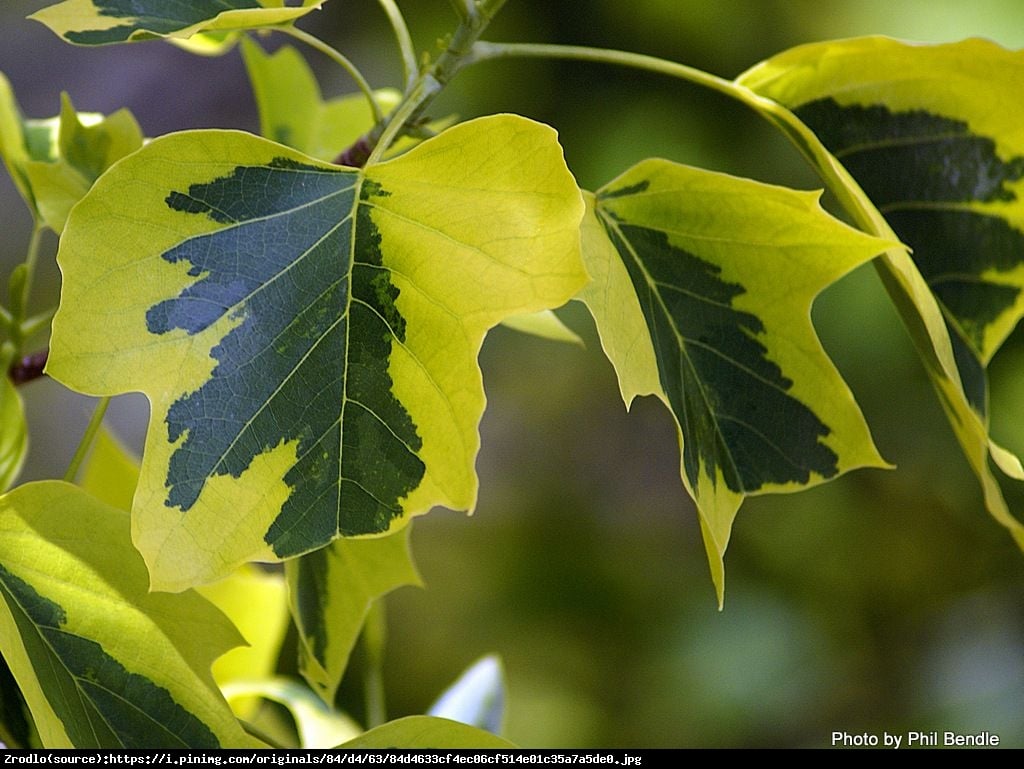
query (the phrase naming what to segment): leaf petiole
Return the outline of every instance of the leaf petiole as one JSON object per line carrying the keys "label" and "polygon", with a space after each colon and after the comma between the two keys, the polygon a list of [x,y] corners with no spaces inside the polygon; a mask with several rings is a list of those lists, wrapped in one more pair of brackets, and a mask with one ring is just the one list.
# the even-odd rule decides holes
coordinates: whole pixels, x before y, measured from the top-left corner
{"label": "leaf petiole", "polygon": [[418,72],[418,65],[416,53],[407,24],[399,8],[393,0],[377,0],[380,6],[387,16],[395,35],[400,51],[403,62],[405,81],[405,89],[408,93],[413,88]]}
{"label": "leaf petiole", "polygon": [[318,50],[344,69],[354,81],[369,103],[374,120],[379,123],[385,119],[384,111],[372,88],[359,69],[346,56],[316,36],[290,25],[273,28],[284,32]]}
{"label": "leaf petiole", "polygon": [[102,423],[103,419],[111,398],[107,396],[99,399],[84,433],[63,477],[64,482],[73,483],[80,467],[92,444]]}

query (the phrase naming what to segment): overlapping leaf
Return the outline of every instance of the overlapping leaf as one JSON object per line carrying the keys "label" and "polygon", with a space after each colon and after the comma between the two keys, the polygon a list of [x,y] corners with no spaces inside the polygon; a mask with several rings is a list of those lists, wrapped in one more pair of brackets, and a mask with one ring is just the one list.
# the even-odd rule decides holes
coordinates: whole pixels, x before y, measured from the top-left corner
{"label": "overlapping leaf", "polygon": [[131,543],[128,513],[99,502],[78,488],[58,482],[23,485],[0,499],[0,644],[30,708],[45,747],[207,748],[257,746],[257,742],[245,735],[212,682],[209,666],[215,657],[242,641],[230,623],[209,603],[192,591],[176,595],[149,594],[146,567]]}
{"label": "overlapping leaf", "polygon": [[30,17],[41,22],[69,42],[82,45],[99,45],[157,38],[187,38],[199,33],[216,33],[257,28],[290,23],[322,5],[325,0],[305,0],[299,5],[286,5],[284,0],[156,0],[66,0],[38,11]]}
{"label": "overlapping leaf", "polygon": [[888,226],[912,249],[913,258],[891,251],[880,264],[882,274],[920,349],[968,459],[981,480],[990,512],[1024,545],[1024,528],[1009,512],[990,467],[990,458],[1009,475],[1024,479],[1019,460],[989,441],[987,426],[987,364],[1024,313],[1024,128],[1018,118],[1024,92],[1024,52],[1012,52],[981,39],[940,46],[913,46],[882,37],[801,46],[764,62],[738,78],[740,83],[783,104],[805,121],[869,196]]}
{"label": "overlapping leaf", "polygon": [[[374,120],[365,96],[360,93],[324,101],[316,80],[307,63],[295,48],[286,45],[269,54],[253,41],[243,38],[241,48],[258,109],[261,135],[324,161],[331,161],[373,127]],[[382,108],[389,111],[399,102],[401,94],[392,88],[375,92]]]}
{"label": "overlapping leaf", "polygon": [[331,748],[356,737],[362,730],[350,717],[327,704],[312,691],[293,679],[278,676],[274,677],[238,680],[228,684],[224,690],[232,705],[238,709],[240,702],[266,700],[277,703],[285,708],[292,717],[298,738],[298,747],[311,750]]}
{"label": "overlapping leaf", "polygon": [[160,138],[111,169],[73,212],[57,256],[65,277],[47,371],[73,388],[95,394],[141,390],[153,406],[140,484],[134,503],[134,538],[149,563],[154,587],[176,590],[223,576],[244,560],[281,558],[310,552],[341,536],[382,533],[439,503],[457,509],[473,508],[477,484],[474,465],[484,400],[476,357],[485,332],[508,315],[557,306],[572,296],[585,280],[578,249],[582,203],[552,130],[521,118],[501,115],[456,126],[396,159],[360,171],[322,163],[277,144],[236,132],[200,131]]}
{"label": "overlapping leaf", "polygon": [[311,688],[327,703],[332,703],[372,601],[401,586],[421,584],[409,553],[409,528],[388,536],[362,540],[344,539],[335,541],[327,547],[286,563],[286,573],[290,592],[292,613],[299,636],[299,669]]}
{"label": "overlapping leaf", "polygon": [[[283,576],[279,572],[271,573],[255,565],[245,564],[223,580],[196,588],[198,592],[226,615],[246,640],[247,645],[233,649],[216,660],[212,668],[213,677],[222,690],[233,681],[272,676],[276,671],[282,644],[288,628],[288,611],[287,590]],[[257,702],[240,702],[234,709],[243,719],[249,717],[256,709]]]}
{"label": "overlapping leaf", "polygon": [[83,196],[98,176],[117,160],[141,147],[143,138],[139,126],[129,111],[122,109],[106,117],[93,113],[77,113],[66,93],[62,98],[60,116],[47,119],[23,119],[8,82],[0,74],[0,153],[20,193],[35,215],[56,232],[61,232],[71,207]]}
{"label": "overlapping leaf", "polygon": [[346,749],[372,749],[391,748],[399,744],[405,749],[451,748],[456,749],[504,749],[516,747],[513,743],[481,729],[459,722],[432,716],[411,716],[392,721],[375,728],[354,739],[339,746]]}
{"label": "overlapping leaf", "polygon": [[23,404],[20,396],[8,377],[0,374],[0,492],[5,491],[14,483],[20,471],[26,455],[28,444],[26,423]]}
{"label": "overlapping leaf", "polygon": [[884,466],[851,394],[820,345],[810,321],[811,302],[822,289],[887,247],[885,242],[853,230],[825,214],[813,193],[802,193],[652,159],[636,166],[596,193],[584,225],[583,245],[586,265],[593,279],[581,295],[595,317],[603,345],[616,370],[626,404],[638,395],[655,394],[668,405],[680,430],[682,480],[698,504],[705,542],[720,601],[724,590],[723,558],[736,512],[745,495],[802,489],[859,466]]}

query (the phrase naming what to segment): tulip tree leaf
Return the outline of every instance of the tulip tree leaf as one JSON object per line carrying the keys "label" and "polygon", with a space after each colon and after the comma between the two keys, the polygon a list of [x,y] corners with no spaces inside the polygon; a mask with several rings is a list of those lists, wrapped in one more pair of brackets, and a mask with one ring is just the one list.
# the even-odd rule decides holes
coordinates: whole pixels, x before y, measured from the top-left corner
{"label": "tulip tree leaf", "polygon": [[68,96],[62,95],[60,116],[44,119],[23,119],[8,82],[0,74],[0,153],[20,193],[35,215],[56,232],[61,232],[70,209],[86,192],[99,175],[120,158],[141,147],[143,138],[139,126],[129,111],[122,109],[108,116],[76,112]]}
{"label": "tulip tree leaf", "polygon": [[327,704],[308,688],[293,679],[281,677],[265,677],[235,680],[224,687],[224,693],[236,709],[243,702],[254,702],[258,704],[260,699],[276,702],[286,708],[293,719],[299,740],[298,747],[309,750],[319,750],[331,748],[356,737],[363,730],[351,718]]}
{"label": "tulip tree leaf", "polygon": [[819,343],[809,318],[812,300],[824,288],[889,245],[845,226],[821,210],[816,193],[803,193],[656,160],[642,162],[596,193],[584,225],[583,245],[586,265],[593,279],[581,296],[595,317],[603,345],[618,374],[622,396],[628,405],[637,395],[655,394],[666,403],[677,421],[682,449],[681,476],[696,504],[720,602],[724,587],[723,558],[736,512],[745,495],[792,491],[822,482],[858,466],[883,466],[855,400]]}
{"label": "tulip tree leaf", "polygon": [[[246,640],[248,645],[232,649],[214,662],[211,673],[222,690],[233,681],[271,676],[275,671],[288,624],[288,610],[287,591],[283,576],[279,572],[271,573],[253,564],[244,564],[226,578],[197,588],[198,592],[226,615]],[[251,701],[238,703],[233,709],[243,718],[251,716],[257,703]]]}
{"label": "tulip tree leaf", "polygon": [[300,558],[287,561],[285,567],[291,598],[292,615],[299,635],[299,669],[311,688],[327,703],[332,703],[369,609],[374,600],[401,586],[422,584],[409,553],[409,527],[390,536],[367,539],[342,539]]}
{"label": "tulip tree leaf", "polygon": [[24,121],[9,82],[4,75],[0,72],[0,158],[4,163],[17,189],[31,209],[35,211],[30,185],[24,173],[24,164],[29,158],[24,128]]}
{"label": "tulip tree leaf", "polygon": [[139,487],[134,500],[134,538],[149,564],[154,587],[176,590],[223,576],[243,561],[301,556],[341,536],[384,533],[437,505],[471,510],[478,486],[474,467],[484,400],[477,356],[485,332],[506,317],[561,305],[586,281],[579,257],[579,223],[584,207],[552,130],[522,118],[499,116],[462,123],[395,159],[360,170],[328,165],[272,142],[232,131],[187,132],[156,140],[111,169],[73,211],[57,257],[66,281],[53,328],[48,372],[76,390],[95,394],[142,390],[153,405]]}
{"label": "tulip tree leaf", "polygon": [[404,749],[450,748],[455,749],[507,749],[516,747],[513,743],[482,729],[449,719],[431,716],[410,716],[391,721],[368,731],[356,738],[339,746],[345,749],[375,749],[392,748],[400,745]]}
{"label": "tulip tree leaf", "polygon": [[83,45],[100,45],[158,38],[187,38],[195,34],[251,29],[290,23],[322,5],[325,0],[305,0],[299,5],[287,5],[280,0],[146,0],[65,0],[34,13],[30,17],[44,24],[68,42]]}
{"label": "tulip tree leaf", "polygon": [[990,459],[1011,477],[1024,478],[1018,460],[990,441],[987,422],[987,364],[1024,315],[1024,124],[1017,118],[1024,91],[1024,52],[1007,50],[982,39],[933,46],[910,45],[883,38],[865,38],[797,47],[752,68],[737,81],[794,111],[815,133],[871,199],[885,223],[912,250],[912,257],[896,252],[879,261],[880,271],[920,350],[970,464],[981,480],[988,509],[1024,545],[1024,526],[1011,515],[992,471]]}
{"label": "tulip tree leaf", "polygon": [[0,379],[0,491],[6,491],[15,481],[20,471],[26,455],[28,446],[26,421],[21,397],[8,377],[4,376]]}
{"label": "tulip tree leaf", "polygon": [[[286,45],[269,54],[249,38],[243,38],[241,48],[258,109],[261,135],[324,161],[332,160],[374,126],[374,120],[365,96],[360,93],[324,101],[314,75],[303,57],[294,47]],[[383,109],[389,111],[397,105],[402,95],[396,89],[381,89],[375,93]]]}
{"label": "tulip tree leaf", "polygon": [[118,160],[142,146],[143,138],[139,126],[129,111],[124,109],[105,117],[98,115],[77,113],[66,93],[62,98],[61,114],[56,120],[56,139],[51,157],[26,162],[24,168],[41,216],[47,225],[56,232],[61,233],[71,207],[81,199],[101,173]]}
{"label": "tulip tree leaf", "polygon": [[29,706],[45,747],[107,748],[187,748],[254,747],[259,744],[245,734],[213,683],[209,668],[213,659],[242,640],[224,616],[194,591],[174,595],[149,593],[146,566],[131,544],[129,514],[100,502],[78,488],[62,482],[49,481],[21,486],[0,499],[0,634],[5,656]]}
{"label": "tulip tree leaf", "polygon": [[122,444],[118,438],[105,428],[101,428],[97,433],[88,456],[82,464],[78,482],[81,487],[97,499],[126,511],[130,511],[139,475],[139,461]]}

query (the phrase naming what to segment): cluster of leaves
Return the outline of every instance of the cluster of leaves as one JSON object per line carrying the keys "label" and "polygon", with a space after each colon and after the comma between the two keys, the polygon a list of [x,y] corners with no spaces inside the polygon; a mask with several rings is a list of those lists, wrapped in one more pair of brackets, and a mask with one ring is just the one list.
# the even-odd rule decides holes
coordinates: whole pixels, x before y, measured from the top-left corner
{"label": "cluster of leaves", "polygon": [[[640,394],[661,398],[679,426],[681,480],[695,501],[720,603],[724,592],[724,556],[736,512],[747,495],[804,489],[861,466],[886,467],[851,392],[825,353],[809,320],[819,292],[857,266],[874,260],[917,345],[992,514],[1024,546],[1024,527],[1009,511],[999,484],[1024,477],[1020,461],[989,439],[985,368],[1024,312],[1024,131],[1003,106],[1020,98],[1024,57],[980,40],[925,48],[874,37],[791,49],[729,81],[665,61],[626,52],[480,41],[501,0],[455,2],[460,24],[444,51],[422,65],[395,3],[383,0],[407,70],[402,90],[373,91],[346,58],[293,25],[324,0],[150,3],[121,0],[66,0],[34,15],[67,41],[86,46],[162,38],[206,54],[241,48],[258,104],[263,138],[236,131],[188,131],[145,141],[130,114],[80,115],[65,96],[58,118],[26,121],[0,76],[0,154],[41,230],[58,232],[63,287],[53,320],[45,372],[74,391],[106,398],[133,390],[147,394],[152,414],[140,464],[101,430],[102,406],[65,480],[23,484],[0,498],[0,647],[12,674],[3,691],[7,719],[4,740],[53,746],[242,746],[280,739],[252,698],[283,702],[294,714],[303,745],[506,745],[483,730],[428,716],[396,721],[365,733],[332,708],[341,677],[370,607],[391,589],[418,581],[408,554],[408,522],[436,506],[472,510],[484,393],[476,357],[487,332],[499,323],[558,338],[568,333],[550,311],[575,298],[590,308],[627,405]],[[548,56],[611,63],[696,81],[746,103],[790,138],[821,176],[855,227],[823,211],[817,195],[658,160],[643,161],[594,192],[578,189],[552,128],[512,115],[430,123],[424,109],[460,68],[503,56]],[[35,236],[3,310],[0,480],[13,487],[26,449],[26,429],[15,374],[32,365],[27,343],[51,318],[25,316],[38,243]],[[298,50],[287,45],[268,55],[246,32],[276,30],[326,51],[354,76],[363,93],[325,101]],[[435,709],[493,729],[497,674],[490,668]],[[271,677],[288,617],[297,629],[303,686]],[[253,562],[284,562],[283,570],[263,570]]]}

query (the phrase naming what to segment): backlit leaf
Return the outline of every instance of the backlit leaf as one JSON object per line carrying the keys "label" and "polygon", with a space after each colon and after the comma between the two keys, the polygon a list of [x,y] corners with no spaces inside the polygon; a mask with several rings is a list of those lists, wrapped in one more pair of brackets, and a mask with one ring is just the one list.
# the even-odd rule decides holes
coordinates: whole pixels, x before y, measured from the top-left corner
{"label": "backlit leaf", "polygon": [[[261,135],[322,160],[333,160],[356,143],[374,127],[374,118],[365,95],[359,93],[324,100],[314,74],[302,56],[294,47],[285,45],[268,54],[256,43],[247,38],[242,40],[241,48],[259,112]],[[385,88],[373,92],[382,112],[388,113],[401,101],[401,93],[395,89]],[[416,136],[402,136],[388,148],[386,156],[391,157],[407,150],[421,140]],[[455,122],[452,116],[429,122],[425,128],[438,133]],[[364,150],[368,154],[371,148],[367,145]]]}
{"label": "backlit leaf", "polygon": [[105,118],[99,115],[77,113],[66,93],[62,98],[61,114],[57,120],[56,140],[53,155],[43,160],[30,160],[25,163],[24,169],[40,214],[47,225],[56,232],[61,233],[71,207],[81,199],[101,173],[118,160],[141,147],[143,138],[139,127],[131,113],[123,109]]}
{"label": "backlit leaf", "polygon": [[126,511],[130,511],[133,497],[138,482],[139,470],[138,459],[131,454],[112,433],[105,429],[99,429],[90,452],[81,466],[79,485],[97,499]]}
{"label": "backlit leaf", "polygon": [[228,683],[245,678],[268,677],[275,672],[281,647],[288,625],[287,587],[281,572],[270,573],[253,564],[245,564],[226,578],[197,588],[198,592],[226,615],[243,636],[247,645],[234,648],[216,660],[212,669],[215,680],[222,689]]}
{"label": "backlit leaf", "polygon": [[1024,478],[1018,460],[991,442],[987,432],[987,364],[1024,313],[1024,127],[1018,117],[1024,100],[1024,52],[1009,51],[983,39],[938,46],[911,45],[883,38],[866,38],[796,47],[751,69],[737,81],[783,104],[803,120],[865,191],[896,235],[912,249],[912,257],[891,251],[877,264],[920,350],[966,456],[981,481],[989,510],[1024,545],[1024,526],[1011,515],[991,469],[990,459],[1011,477]]}
{"label": "backlit leaf", "polygon": [[563,323],[555,313],[549,310],[521,315],[511,316],[502,322],[503,326],[529,335],[552,341],[564,342],[581,346],[584,344],[580,336]]}
{"label": "backlit leaf", "polygon": [[0,72],[0,156],[19,192],[31,210],[35,210],[29,184],[24,174],[24,164],[29,159],[23,127],[23,119],[10,84],[6,77]]}
{"label": "backlit leaf", "polygon": [[178,589],[219,578],[243,561],[291,557],[315,550],[340,536],[384,533],[437,505],[471,510],[476,497],[475,459],[484,400],[477,356],[485,332],[507,316],[561,305],[585,280],[578,249],[582,202],[552,130],[522,118],[500,115],[459,125],[392,160],[361,170],[331,166],[274,143],[237,132],[199,131],[159,138],[114,167],[75,208],[57,254],[64,278],[60,309],[54,320],[48,372],[73,388],[91,394],[144,391],[153,405],[140,483],[134,504],[134,539],[150,567],[154,588]]}
{"label": "backlit leaf", "polygon": [[618,374],[622,394],[627,405],[638,395],[655,394],[668,405],[680,429],[682,480],[697,504],[713,577],[721,602],[724,588],[723,558],[735,515],[745,495],[792,491],[822,482],[858,466],[884,466],[852,395],[824,352],[810,322],[810,305],[821,290],[888,245],[851,229],[821,211],[816,193],[803,193],[651,159],[636,166],[596,193],[584,223],[583,245],[586,265],[593,279],[581,296],[595,317],[603,345]]}
{"label": "backlit leaf", "polygon": [[403,585],[420,585],[420,579],[409,553],[409,528],[388,536],[371,539],[342,539],[300,558],[287,561],[285,566],[290,592],[292,613],[299,636],[299,670],[313,689],[326,703],[332,703],[371,604],[374,600]]}
{"label": "backlit leaf", "polygon": [[275,702],[285,707],[292,716],[299,739],[299,747],[306,749],[327,749],[353,738],[362,730],[351,718],[329,706],[310,689],[295,681],[280,677],[265,678],[237,680],[225,685],[225,694],[234,707],[238,707],[238,703],[259,698]]}
{"label": "backlit leaf", "polygon": [[98,45],[164,37],[187,38],[197,33],[250,29],[290,23],[322,5],[325,0],[305,0],[299,5],[286,5],[282,0],[127,0],[66,0],[36,12],[29,17],[41,22],[69,42],[82,45]]}
{"label": "backlit leaf", "polygon": [[242,640],[221,613],[193,591],[174,595],[149,593],[146,566],[131,544],[128,513],[99,502],[77,487],[52,481],[21,486],[0,499],[0,646],[25,696],[45,747],[209,748],[257,746],[241,729],[213,683],[209,669],[213,659]]}
{"label": "backlit leaf", "polygon": [[[324,161],[332,160],[374,126],[374,120],[365,96],[357,94],[324,101],[316,80],[306,61],[294,47],[285,45],[269,55],[256,43],[247,38],[242,40],[241,48],[259,112],[261,135]],[[382,88],[376,95],[383,109],[389,111],[396,106],[401,97],[400,91]]]}
{"label": "backlit leaf", "polygon": [[410,716],[389,722],[373,729],[354,739],[339,746],[346,749],[382,749],[400,746],[404,749],[450,748],[457,749],[499,749],[516,747],[513,743],[484,730],[459,722],[433,716]]}
{"label": "backlit leaf", "polygon": [[0,381],[0,491],[6,491],[14,483],[21,469],[28,448],[27,427],[21,397],[7,376],[1,376]]}
{"label": "backlit leaf", "polygon": [[68,96],[63,95],[60,116],[46,119],[23,119],[8,82],[0,74],[0,154],[20,193],[35,215],[56,232],[61,232],[70,209],[86,192],[99,175],[120,158],[139,148],[143,142],[141,132],[131,113],[122,109],[108,116],[76,112]]}

